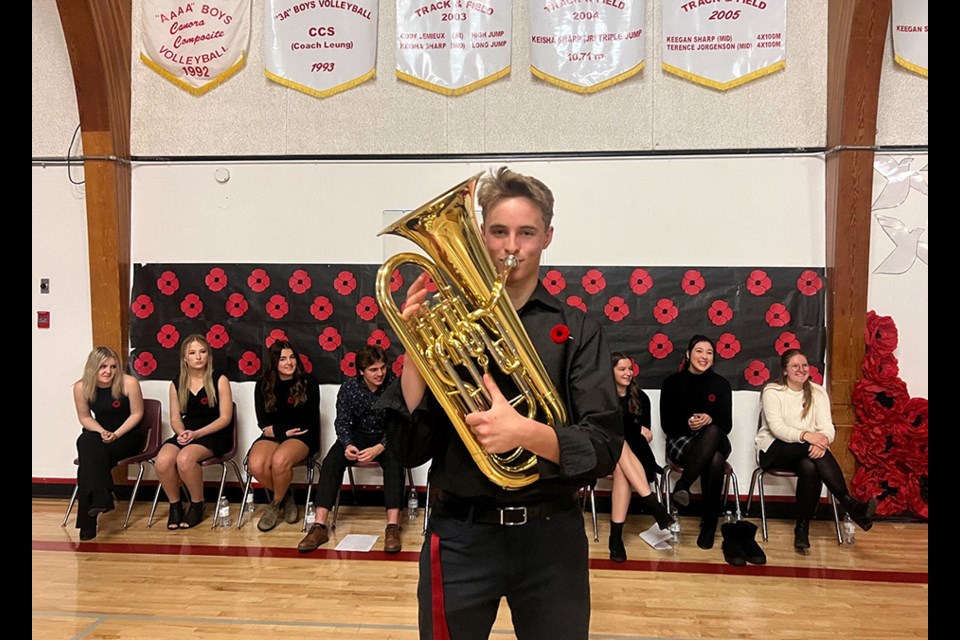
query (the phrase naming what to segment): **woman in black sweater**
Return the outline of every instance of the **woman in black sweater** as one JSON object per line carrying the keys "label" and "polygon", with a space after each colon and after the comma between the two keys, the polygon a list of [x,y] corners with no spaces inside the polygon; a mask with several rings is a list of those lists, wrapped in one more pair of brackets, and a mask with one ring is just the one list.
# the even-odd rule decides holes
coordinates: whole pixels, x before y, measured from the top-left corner
{"label": "woman in black sweater", "polygon": [[688,506],[690,501],[689,487],[699,478],[703,497],[703,512],[697,545],[705,549],[712,548],[723,500],[722,492],[725,463],[731,451],[728,435],[732,429],[732,390],[728,381],[713,371],[715,347],[713,341],[706,336],[697,334],[692,337],[687,348],[681,370],[667,378],[662,385],[660,400],[661,425],[667,437],[666,456],[684,468],[673,492],[672,500],[680,506]]}

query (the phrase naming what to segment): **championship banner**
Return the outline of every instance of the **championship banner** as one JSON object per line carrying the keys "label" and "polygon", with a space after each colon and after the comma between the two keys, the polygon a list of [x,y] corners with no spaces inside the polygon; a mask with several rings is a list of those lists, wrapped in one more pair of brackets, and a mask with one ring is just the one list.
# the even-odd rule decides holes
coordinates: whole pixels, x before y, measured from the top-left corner
{"label": "championship banner", "polygon": [[893,46],[896,62],[909,70],[926,77],[928,76],[928,0],[893,0],[892,7],[892,20]]}
{"label": "championship banner", "polygon": [[397,0],[397,61],[396,76],[402,80],[445,95],[460,95],[489,84],[509,74],[512,36],[512,13],[510,0]]}
{"label": "championship banner", "polygon": [[375,76],[378,18],[378,0],[265,0],[264,27],[264,72],[267,78],[275,82],[319,98],[327,97],[354,87]]}
{"label": "championship banner", "polygon": [[176,85],[195,95],[201,95],[224,81],[245,64],[250,32],[250,0],[207,0],[203,2],[193,2],[174,0],[143,0],[142,13],[142,48],[140,56],[143,63]]}
{"label": "championship banner", "polygon": [[646,0],[529,0],[531,39],[531,71],[536,77],[563,88],[581,93],[592,93],[613,85],[633,76],[644,68],[646,5]]}
{"label": "championship banner", "polygon": [[669,0],[663,2],[662,70],[717,90],[726,90],[783,69],[786,63],[786,0]]}

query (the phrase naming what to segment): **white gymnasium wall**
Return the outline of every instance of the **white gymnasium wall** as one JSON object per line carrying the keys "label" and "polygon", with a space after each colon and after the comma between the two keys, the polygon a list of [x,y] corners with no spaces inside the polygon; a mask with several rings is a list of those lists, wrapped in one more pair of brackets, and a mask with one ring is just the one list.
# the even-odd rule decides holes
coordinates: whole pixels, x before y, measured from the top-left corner
{"label": "white gymnasium wall", "polygon": [[[817,147],[825,142],[826,3],[810,0],[788,3],[789,58],[787,70],[723,94],[662,74],[658,56],[659,0],[648,2],[648,56],[646,70],[626,83],[591,96],[574,95],[531,78],[527,70],[525,4],[514,3],[514,63],[511,77],[466,96],[448,99],[394,80],[392,66],[393,6],[382,2],[378,78],[332,99],[319,100],[268,82],[260,71],[259,25],[255,19],[250,62],[240,74],[201,98],[192,97],[145,68],[137,57],[141,0],[134,0],[132,151],[135,155],[335,154],[572,152],[563,160],[509,162],[544,179],[557,192],[557,235],[545,261],[555,264],[824,265],[824,185],[821,155],[687,157],[577,158],[578,151]],[[133,171],[132,262],[378,262],[401,247],[374,238],[384,223],[384,210],[412,208],[474,172],[501,162],[448,160],[425,162],[178,162],[135,164]],[[32,475],[35,480],[73,478],[77,422],[69,391],[91,346],[84,188],[70,184],[65,166],[34,163],[32,171],[32,323]],[[72,77],[54,0],[33,0],[33,158],[64,157],[78,119]],[[925,266],[899,295],[890,278],[871,277],[870,306],[898,320],[901,373],[914,395],[924,395],[926,386],[926,275]],[[926,81],[885,61],[881,91],[878,144],[927,145]],[[757,403],[754,392],[736,392],[733,463],[744,485],[752,469]],[[254,439],[252,383],[234,384],[244,446]],[[331,442],[336,386],[322,387],[325,444]],[[144,394],[162,400],[168,433],[166,383],[145,382]],[[51,310],[52,328],[36,329],[36,310]],[[264,216],[274,221],[274,232],[267,237],[253,230]],[[220,185],[212,175],[220,166],[230,170],[231,180]],[[51,277],[51,294],[39,295],[40,277]],[[658,391],[649,390],[658,424]],[[656,449],[662,457],[662,434],[657,433]],[[253,0],[255,18],[264,6]],[[82,180],[82,168],[69,174]]]}

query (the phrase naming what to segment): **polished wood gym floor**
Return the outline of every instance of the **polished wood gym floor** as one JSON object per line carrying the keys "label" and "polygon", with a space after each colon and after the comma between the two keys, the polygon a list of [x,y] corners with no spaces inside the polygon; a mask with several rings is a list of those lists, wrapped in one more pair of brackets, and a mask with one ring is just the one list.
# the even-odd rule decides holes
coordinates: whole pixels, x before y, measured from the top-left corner
{"label": "polished wood gym floor", "polygon": [[[382,553],[384,510],[373,507],[341,507],[338,526],[330,542],[311,554],[299,554],[300,526],[283,523],[267,534],[255,528],[263,506],[241,528],[212,529],[210,513],[197,529],[167,532],[165,506],[160,506],[154,527],[146,529],[149,502],[136,503],[128,530],[121,530],[127,503],[101,517],[98,538],[80,543],[74,517],[61,527],[67,500],[34,498],[32,508],[32,638],[54,640],[135,639],[301,639],[416,640],[416,561],[421,541],[422,516],[402,529],[404,551],[392,556]],[[653,522],[647,515],[630,515],[623,534],[630,560],[620,565],[609,562],[607,548],[608,514],[600,514],[600,541],[595,543],[588,514],[584,526],[591,541],[592,639],[705,638],[810,640],[927,638],[928,634],[928,532],[926,523],[878,522],[851,547],[837,545],[832,521],[812,522],[810,551],[802,555],[792,549],[792,521],[769,520],[770,540],[763,544],[768,564],[733,567],[723,560],[720,535],[712,551],[696,547],[697,519],[684,516],[681,545],[674,550],[654,551],[637,536]],[[382,536],[369,553],[333,551],[338,541],[352,532]],[[491,638],[514,639],[507,606],[503,604]]]}

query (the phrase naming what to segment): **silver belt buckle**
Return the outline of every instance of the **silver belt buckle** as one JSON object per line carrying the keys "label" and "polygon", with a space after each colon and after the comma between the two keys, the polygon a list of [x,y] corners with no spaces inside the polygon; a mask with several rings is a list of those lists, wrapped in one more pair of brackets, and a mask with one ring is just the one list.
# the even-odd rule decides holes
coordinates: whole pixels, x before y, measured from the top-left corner
{"label": "silver belt buckle", "polygon": [[[500,524],[503,526],[519,526],[527,524],[527,509],[524,505],[519,507],[505,507],[498,509],[500,512]],[[504,515],[508,511],[519,511],[522,515],[522,520],[518,522],[505,520]]]}

